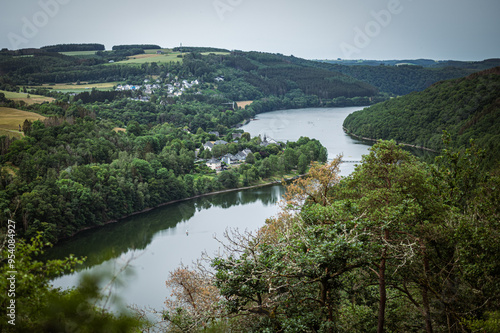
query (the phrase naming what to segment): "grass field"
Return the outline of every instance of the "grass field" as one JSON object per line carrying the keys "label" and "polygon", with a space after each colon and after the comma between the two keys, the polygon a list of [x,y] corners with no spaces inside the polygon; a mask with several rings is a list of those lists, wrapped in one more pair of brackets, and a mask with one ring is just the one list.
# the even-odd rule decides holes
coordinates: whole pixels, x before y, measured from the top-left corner
{"label": "grass field", "polygon": [[41,86],[32,86],[28,88],[47,88],[58,91],[65,92],[79,92],[86,91],[90,90],[94,88],[98,90],[104,91],[108,91],[113,90],[113,87],[121,83],[119,82],[113,82],[99,83],[89,84],[84,82],[79,85],[75,83],[58,84],[54,84],[50,85],[49,84],[45,84]]}
{"label": "grass field", "polygon": [[[12,92],[0,90],[0,93],[4,93],[6,98],[10,99],[17,102],[18,101],[23,101],[27,104],[29,105],[39,103],[47,102],[51,102],[55,100],[54,98],[42,96],[40,95],[35,95],[26,93],[22,93]],[[28,99],[28,95],[30,96]]]}
{"label": "grass field", "polygon": [[18,137],[23,136],[23,132],[19,132],[19,124],[21,127],[26,119],[30,121],[41,120],[45,119],[46,117],[40,115],[32,112],[24,111],[12,108],[0,107],[0,135],[7,135],[13,137]]}
{"label": "grass field", "polygon": [[74,51],[70,52],[58,52],[60,53],[69,56],[82,56],[91,55],[95,55],[97,51]]}
{"label": "grass field", "polygon": [[[165,52],[165,50],[163,54],[156,54],[156,50],[146,50],[146,53],[132,56],[129,56],[127,60],[116,62],[111,64],[121,64],[140,65],[144,63],[149,63],[154,62],[158,63],[179,62],[183,59],[177,56],[180,55],[180,52]],[[153,53],[149,51],[155,51]]]}

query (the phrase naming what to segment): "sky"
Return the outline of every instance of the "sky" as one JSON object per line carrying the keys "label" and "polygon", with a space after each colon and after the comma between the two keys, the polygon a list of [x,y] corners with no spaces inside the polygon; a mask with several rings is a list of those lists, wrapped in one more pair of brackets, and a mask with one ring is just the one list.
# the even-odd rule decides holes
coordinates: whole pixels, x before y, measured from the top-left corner
{"label": "sky", "polygon": [[271,0],[47,0],[0,0],[0,48],[19,49],[66,43],[101,43],[109,50],[113,45],[128,44],[156,44],[166,48],[180,46],[207,46],[236,50],[278,53],[309,59],[374,59],[378,60],[401,59],[469,60],[474,61],[500,57],[500,0]]}

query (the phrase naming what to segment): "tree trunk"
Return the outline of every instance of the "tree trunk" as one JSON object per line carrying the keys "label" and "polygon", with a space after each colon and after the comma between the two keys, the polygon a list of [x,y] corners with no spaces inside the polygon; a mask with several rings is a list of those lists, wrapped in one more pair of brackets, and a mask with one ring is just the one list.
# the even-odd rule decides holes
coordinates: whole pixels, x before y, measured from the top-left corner
{"label": "tree trunk", "polygon": [[425,245],[421,245],[422,250],[423,254],[424,276],[424,282],[422,290],[422,298],[426,328],[426,333],[433,333],[432,324],[430,313],[430,308],[428,294],[428,281],[429,263],[429,259],[426,253],[426,249]]}
{"label": "tree trunk", "polygon": [[[385,279],[386,259],[387,250],[385,247],[382,251],[382,256],[379,267],[379,292],[380,296],[378,320],[377,333],[384,333],[385,310],[387,297],[386,294],[386,283]],[[387,229],[385,232],[387,238]]]}

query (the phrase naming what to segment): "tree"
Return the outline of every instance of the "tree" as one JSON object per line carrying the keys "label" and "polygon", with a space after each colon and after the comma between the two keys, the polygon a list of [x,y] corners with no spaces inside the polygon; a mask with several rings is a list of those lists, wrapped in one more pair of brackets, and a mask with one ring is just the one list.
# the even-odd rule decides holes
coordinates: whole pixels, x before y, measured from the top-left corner
{"label": "tree", "polygon": [[246,157],[245,162],[249,164],[254,164],[255,162],[255,157],[253,153],[251,151]]}
{"label": "tree", "polygon": [[298,161],[297,169],[299,174],[304,174],[306,171],[309,164],[309,160],[305,154],[300,154]]}
{"label": "tree", "polygon": [[[5,278],[0,282],[3,290],[10,290],[14,284],[15,297],[5,292],[0,297],[0,304],[5,310],[15,299],[15,316],[11,318],[4,315],[0,320],[0,327],[7,332],[18,332],[31,331],[46,332],[78,330],[82,332],[131,332],[143,325],[136,317],[128,315],[116,315],[109,313],[107,309],[97,307],[96,302],[105,298],[99,287],[100,281],[99,277],[88,277],[81,281],[77,289],[62,291],[51,288],[50,280],[54,278],[63,272],[73,272],[77,264],[81,264],[83,260],[71,256],[63,260],[50,260],[46,262],[41,262],[36,259],[43,252],[43,247],[51,245],[42,241],[43,235],[40,233],[29,241],[21,239],[16,239],[15,254],[11,251],[12,247],[7,246],[10,242],[3,241],[1,251],[2,262],[8,258],[13,260],[17,274],[8,273],[12,270],[6,262],[0,268],[4,277],[14,276],[12,280]],[[9,235],[6,239],[13,239]]]}
{"label": "tree", "polygon": [[251,138],[251,137],[250,133],[246,132],[244,132],[241,137],[241,141],[246,142],[250,142]]}
{"label": "tree", "polygon": [[232,171],[224,171],[220,173],[218,177],[218,181],[221,183],[224,188],[234,188],[238,187],[238,177],[236,173]]}
{"label": "tree", "polygon": [[219,296],[217,288],[213,285],[210,277],[201,270],[189,269],[183,266],[170,273],[166,283],[167,288],[171,290],[171,296],[165,300],[166,309],[163,312],[163,318],[173,332],[190,332],[210,326],[210,321],[213,321],[220,317],[220,309],[218,305]]}
{"label": "tree", "polygon": [[[426,168],[407,152],[398,147],[394,142],[379,142],[370,149],[370,154],[364,156],[361,165],[353,172],[352,176],[347,182],[347,186],[351,192],[356,203],[358,214],[366,216],[367,222],[364,227],[369,230],[373,243],[378,245],[378,254],[374,252],[373,272],[378,279],[379,291],[379,299],[378,332],[384,332],[386,303],[387,299],[387,270],[404,269],[404,264],[413,257],[418,250],[418,236],[416,232],[421,228],[419,224],[423,222],[422,212],[428,213],[426,205],[433,205],[426,200],[432,198],[439,203],[439,197],[426,180],[428,176],[425,172]],[[425,297],[427,290],[423,291],[425,317],[429,315],[429,311]]]}
{"label": "tree", "polygon": [[23,124],[22,129],[25,135],[30,135],[31,132],[32,122],[26,119]]}

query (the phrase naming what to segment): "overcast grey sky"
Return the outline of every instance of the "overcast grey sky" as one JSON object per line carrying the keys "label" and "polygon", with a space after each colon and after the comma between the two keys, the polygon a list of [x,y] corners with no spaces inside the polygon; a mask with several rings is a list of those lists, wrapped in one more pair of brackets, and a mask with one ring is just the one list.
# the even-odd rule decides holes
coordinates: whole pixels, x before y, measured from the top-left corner
{"label": "overcast grey sky", "polygon": [[74,0],[0,0],[0,48],[15,49],[65,43],[102,43],[108,49],[117,44],[157,44],[163,47],[188,46],[208,46],[249,51],[260,51],[290,55],[310,59],[414,59],[419,58],[469,60],[481,60],[500,56],[500,0],[311,0],[305,1],[287,0]]}

